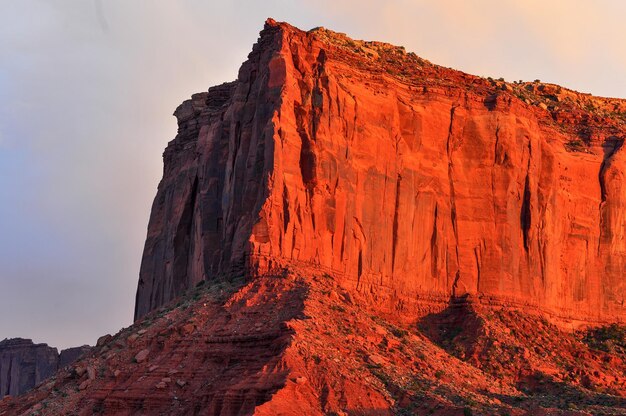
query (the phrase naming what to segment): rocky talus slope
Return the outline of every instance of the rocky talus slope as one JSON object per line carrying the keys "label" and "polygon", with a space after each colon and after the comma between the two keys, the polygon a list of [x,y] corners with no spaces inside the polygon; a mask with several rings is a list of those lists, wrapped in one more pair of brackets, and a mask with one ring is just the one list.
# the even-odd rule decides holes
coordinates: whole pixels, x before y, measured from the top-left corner
{"label": "rocky talus slope", "polygon": [[164,152],[164,173],[153,204],[138,285],[134,325],[100,340],[92,352],[25,395],[0,401],[0,416],[9,415],[423,415],[626,415],[626,315],[624,275],[624,150],[626,101],[586,95],[541,82],[512,83],[469,75],[435,65],[388,43],[358,41],[322,28],[305,31],[269,19],[236,80],[195,95],[176,109],[179,131]]}
{"label": "rocky talus slope", "polygon": [[103,339],[93,352],[24,396],[0,400],[0,415],[383,415],[626,415],[626,357],[623,350],[597,348],[612,343],[592,332],[574,333],[562,330],[544,319],[502,307],[486,307],[469,299],[459,299],[440,313],[430,314],[407,325],[394,314],[384,315],[368,304],[367,296],[343,289],[333,275],[302,267],[251,279],[237,279],[202,285],[138,320],[133,326]]}

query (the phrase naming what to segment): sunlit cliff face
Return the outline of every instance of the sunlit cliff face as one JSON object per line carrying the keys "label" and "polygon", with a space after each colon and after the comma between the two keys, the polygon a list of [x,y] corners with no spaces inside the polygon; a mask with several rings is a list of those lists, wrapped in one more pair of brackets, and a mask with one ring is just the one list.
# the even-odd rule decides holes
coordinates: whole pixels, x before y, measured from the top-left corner
{"label": "sunlit cliff face", "polygon": [[582,322],[611,322],[625,318],[623,278],[626,250],[622,240],[626,203],[620,191],[625,169],[622,148],[626,100],[594,98],[549,83],[507,83],[441,67],[388,43],[359,41],[323,28],[305,32],[270,18],[236,80],[194,95],[177,108],[178,134],[164,151],[164,173],[152,209],[137,292],[136,320],[202,282],[244,275],[258,276],[295,265],[316,265],[332,274],[346,288],[370,295],[377,304],[399,313],[419,314],[435,304],[445,308],[451,298],[471,297],[485,303],[538,311],[570,325],[572,319]]}

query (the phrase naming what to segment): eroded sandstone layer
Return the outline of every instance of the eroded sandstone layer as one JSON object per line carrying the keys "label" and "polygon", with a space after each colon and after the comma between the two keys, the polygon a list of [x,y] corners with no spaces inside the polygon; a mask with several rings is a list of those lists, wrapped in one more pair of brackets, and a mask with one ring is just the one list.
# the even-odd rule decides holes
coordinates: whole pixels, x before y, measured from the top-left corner
{"label": "eroded sandstone layer", "polygon": [[539,82],[513,84],[473,76],[432,64],[401,48],[382,43],[357,41],[321,28],[306,32],[270,19],[235,81],[193,96],[175,111],[180,131],[164,152],[164,174],[153,205],[138,285],[135,318],[142,316],[199,283],[242,273],[259,274],[289,265],[310,264],[329,272],[346,288],[357,291],[387,310],[423,314],[446,305],[450,298],[470,296],[485,304],[504,304],[537,310],[558,318],[587,322],[624,320],[626,316],[624,270],[626,257],[625,226],[626,193],[622,190],[626,160],[623,148],[626,101],[598,98]]}

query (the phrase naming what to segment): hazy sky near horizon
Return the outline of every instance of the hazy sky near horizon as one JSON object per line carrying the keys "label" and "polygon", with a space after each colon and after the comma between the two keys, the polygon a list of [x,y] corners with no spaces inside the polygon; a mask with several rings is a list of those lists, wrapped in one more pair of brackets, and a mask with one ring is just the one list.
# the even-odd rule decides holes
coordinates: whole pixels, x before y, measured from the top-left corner
{"label": "hazy sky near horizon", "polygon": [[403,46],[430,61],[478,75],[552,82],[595,95],[626,97],[626,49],[623,32],[626,2],[618,0],[551,0],[475,0],[304,1],[96,0],[0,0],[0,217],[0,339],[21,336],[62,348],[96,341],[98,336],[131,324],[138,273],[150,208],[162,170],[162,151],[177,129],[172,110],[191,94],[234,78],[268,16],[304,29],[322,25],[360,39],[385,41]]}

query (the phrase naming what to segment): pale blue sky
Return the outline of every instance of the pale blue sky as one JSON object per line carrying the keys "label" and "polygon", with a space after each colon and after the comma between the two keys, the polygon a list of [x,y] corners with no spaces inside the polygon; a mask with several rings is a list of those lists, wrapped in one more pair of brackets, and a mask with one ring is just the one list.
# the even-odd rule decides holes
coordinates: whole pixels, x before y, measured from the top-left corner
{"label": "pale blue sky", "polygon": [[626,50],[622,25],[626,15],[626,1],[457,0],[335,1],[266,1],[50,0],[0,0],[0,338],[20,336],[62,347],[95,342],[98,336],[130,324],[140,260],[150,207],[162,169],[161,152],[175,134],[176,124],[171,114],[182,100],[217,83],[233,80],[267,17],[287,21],[305,30],[320,25],[366,40],[379,40],[399,44],[433,62],[481,75],[529,80],[540,79],[598,95],[626,97]]}

